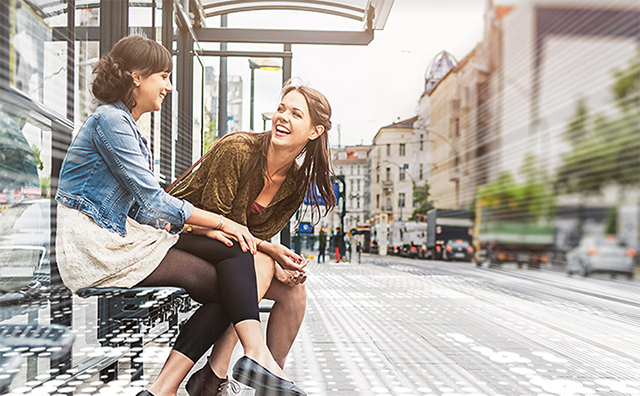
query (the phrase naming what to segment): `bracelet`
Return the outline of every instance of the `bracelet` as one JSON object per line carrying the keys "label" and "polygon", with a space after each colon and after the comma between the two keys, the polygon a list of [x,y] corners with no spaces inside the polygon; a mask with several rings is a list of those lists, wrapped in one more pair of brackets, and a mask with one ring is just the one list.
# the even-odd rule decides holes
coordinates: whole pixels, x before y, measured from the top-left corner
{"label": "bracelet", "polygon": [[221,219],[220,222],[216,228],[216,230],[220,230],[222,228],[224,220],[224,216],[222,215],[220,215]]}
{"label": "bracelet", "polygon": [[193,232],[193,228],[192,225],[187,225],[186,228],[186,233],[192,234],[191,233]]}

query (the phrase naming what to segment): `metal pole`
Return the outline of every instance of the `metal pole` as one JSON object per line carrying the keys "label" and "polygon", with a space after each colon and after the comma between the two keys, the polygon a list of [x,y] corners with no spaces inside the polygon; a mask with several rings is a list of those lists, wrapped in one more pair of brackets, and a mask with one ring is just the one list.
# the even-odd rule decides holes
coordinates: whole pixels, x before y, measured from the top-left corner
{"label": "metal pole", "polygon": [[[292,68],[292,58],[288,57],[283,59],[283,65],[282,69],[283,75],[283,84],[290,82],[291,78]],[[282,244],[288,247],[291,245],[290,220],[280,233],[280,240]],[[292,52],[292,48],[291,44],[284,43],[284,51],[290,53]]]}
{"label": "metal pole", "polygon": [[[227,102],[228,104],[228,81],[227,76],[228,72],[227,67],[227,57],[221,55],[220,60],[219,94],[218,126],[218,137],[220,138],[228,133],[228,125],[227,121],[228,115]],[[227,28],[227,15],[223,14],[221,17],[221,28]],[[227,42],[220,42],[220,51],[227,51]]]}
{"label": "metal pole", "polygon": [[254,131],[254,106],[255,84],[255,70],[254,68],[250,66],[251,71],[250,86],[250,131]]}
{"label": "metal pole", "polygon": [[[161,184],[166,184],[170,183],[171,171],[172,145],[172,102],[173,100],[171,95],[167,95],[164,100],[161,112],[160,153],[159,152],[160,174]],[[172,53],[173,51],[173,27],[174,7],[173,0],[163,0],[162,5],[162,45]]]}
{"label": "metal pole", "polygon": [[[51,249],[50,260],[50,282],[52,289],[50,296],[50,306],[51,322],[68,326],[72,326],[72,293],[64,286],[59,273],[56,256],[57,216],[57,203],[52,198],[51,202],[50,221],[51,226],[50,233],[50,245]],[[66,101],[67,106],[66,113],[68,119],[73,123],[75,110],[74,92],[75,88],[75,0],[67,0],[67,27],[66,32],[67,54],[67,84]],[[55,197],[58,184],[59,174],[62,165],[63,157],[62,150],[66,151],[72,139],[71,132],[65,133],[63,129],[53,127],[52,132],[52,146],[59,149],[52,152],[51,193]],[[56,359],[52,359],[50,363],[50,369],[63,371],[71,367],[71,356],[69,352]]]}
{"label": "metal pole", "polygon": [[[153,156],[154,154],[154,138],[155,122],[156,114],[152,112],[150,119],[150,140],[149,138],[150,150]],[[152,18],[152,22],[151,39],[156,40],[156,0],[152,0],[151,6]]]}

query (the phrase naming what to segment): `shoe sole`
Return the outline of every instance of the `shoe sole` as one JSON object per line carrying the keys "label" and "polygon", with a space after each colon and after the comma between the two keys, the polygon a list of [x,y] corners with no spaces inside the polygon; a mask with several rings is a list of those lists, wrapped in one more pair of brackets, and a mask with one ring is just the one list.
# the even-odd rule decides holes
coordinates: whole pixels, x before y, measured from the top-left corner
{"label": "shoe sole", "polygon": [[282,396],[302,396],[301,394],[290,390],[285,390],[280,388],[276,388],[270,387],[256,380],[251,376],[246,375],[243,373],[234,373],[234,378],[239,382],[250,387],[256,390],[260,389],[264,393],[269,396],[273,395]]}

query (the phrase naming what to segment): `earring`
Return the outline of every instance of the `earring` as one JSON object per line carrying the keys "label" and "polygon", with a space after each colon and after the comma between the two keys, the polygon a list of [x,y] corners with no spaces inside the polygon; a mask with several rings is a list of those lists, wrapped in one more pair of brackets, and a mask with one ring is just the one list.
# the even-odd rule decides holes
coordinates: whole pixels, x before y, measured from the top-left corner
{"label": "earring", "polygon": [[136,81],[134,81],[134,83],[136,87],[140,87],[140,83]]}

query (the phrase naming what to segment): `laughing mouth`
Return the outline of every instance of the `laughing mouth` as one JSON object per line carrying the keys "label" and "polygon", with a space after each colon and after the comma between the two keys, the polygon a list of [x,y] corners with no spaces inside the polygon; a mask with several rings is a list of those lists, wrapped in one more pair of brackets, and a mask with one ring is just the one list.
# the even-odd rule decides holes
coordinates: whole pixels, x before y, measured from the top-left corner
{"label": "laughing mouth", "polygon": [[292,133],[289,130],[284,127],[280,125],[279,125],[277,126],[276,127],[276,131],[279,132],[288,134]]}

